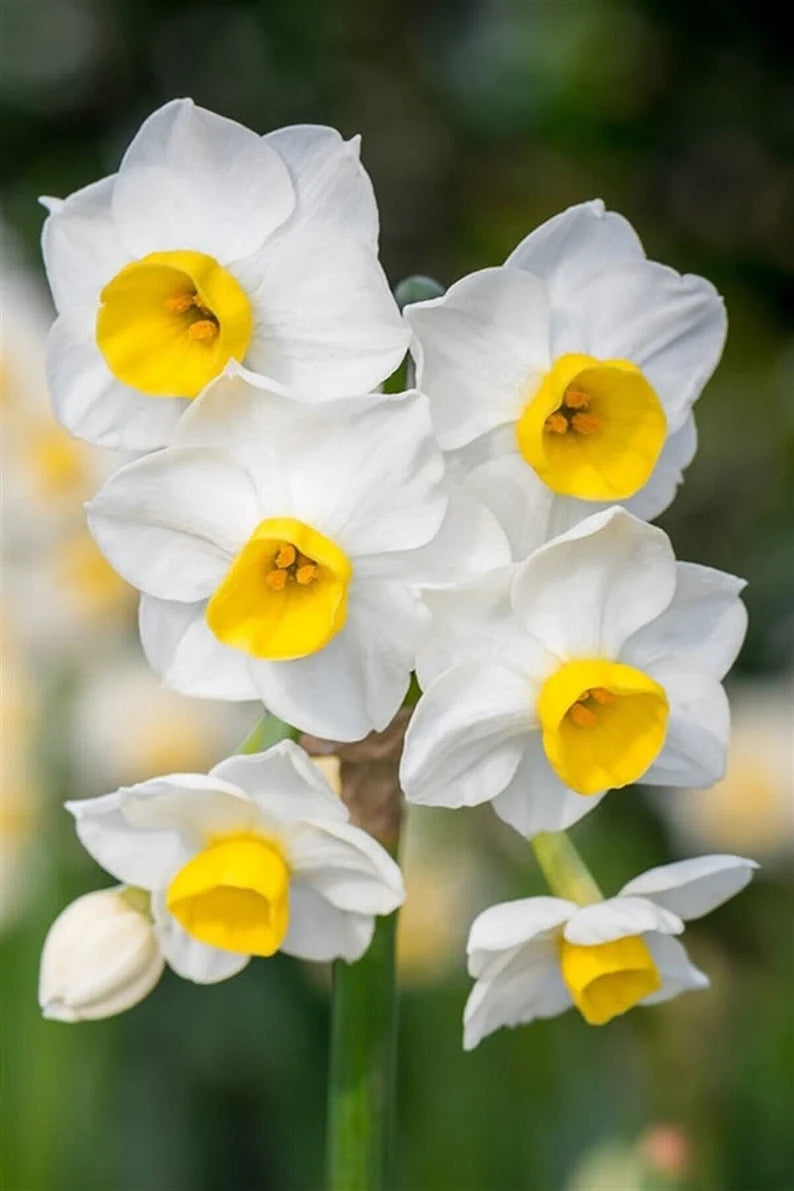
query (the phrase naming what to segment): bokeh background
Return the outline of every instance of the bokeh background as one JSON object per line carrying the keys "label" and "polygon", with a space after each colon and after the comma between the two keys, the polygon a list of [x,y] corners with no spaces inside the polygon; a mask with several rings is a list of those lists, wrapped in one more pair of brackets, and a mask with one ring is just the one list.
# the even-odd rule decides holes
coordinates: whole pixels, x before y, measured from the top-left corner
{"label": "bokeh background", "polygon": [[734,737],[727,779],[714,793],[617,793],[573,834],[608,892],[646,866],[704,850],[739,851],[761,859],[764,870],[743,896],[690,929],[693,958],[711,973],[713,989],[593,1030],[573,1015],[494,1036],[469,1056],[460,1049],[460,1018],[467,989],[462,946],[473,914],[494,900],[542,891],[528,848],[488,812],[411,812],[405,855],[409,896],[400,929],[399,1191],[786,1191],[794,1185],[793,1128],[791,689],[793,616],[790,538],[794,356],[791,328],[794,258],[794,88],[785,50],[784,5],[698,0],[253,0],[2,0],[0,151],[2,163],[3,593],[2,820],[3,1187],[8,1191],[315,1191],[321,1186],[329,973],[282,957],[256,963],[229,984],[199,989],[167,973],[150,999],[120,1019],[75,1027],[41,1021],[36,1004],[37,957],[47,926],[69,899],[108,881],[80,850],[60,803],[161,772],[204,767],[232,750],[256,719],[256,710],[195,702],[162,692],[141,658],[135,635],[133,594],[103,564],[84,531],[81,505],[115,461],[68,439],[49,416],[42,365],[43,340],[51,314],[38,256],[39,193],[62,195],[112,170],[141,119],[164,100],[182,94],[262,131],[295,122],[324,122],[363,136],[363,157],[380,199],[383,261],[392,281],[422,271],[448,284],[465,272],[499,262],[531,227],[571,203],[599,195],[634,221],[652,257],[711,278],[725,294],[732,326],[724,360],[698,405],[700,450],[665,524],[681,556],[747,575],[750,634],[732,679]]}

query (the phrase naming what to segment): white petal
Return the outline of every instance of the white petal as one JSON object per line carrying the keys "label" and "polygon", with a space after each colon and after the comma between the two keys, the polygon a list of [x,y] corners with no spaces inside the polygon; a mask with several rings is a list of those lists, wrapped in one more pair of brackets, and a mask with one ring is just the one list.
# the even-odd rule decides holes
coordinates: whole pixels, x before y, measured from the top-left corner
{"label": "white petal", "polygon": [[635,895],[650,900],[686,920],[702,917],[735,895],[748,884],[759,865],[754,860],[732,855],[709,855],[685,860],[651,869],[626,884],[618,896]]}
{"label": "white petal", "polygon": [[493,963],[504,953],[529,943],[561,926],[579,909],[575,902],[550,896],[537,896],[494,905],[479,914],[472,923],[467,941],[468,971],[474,977],[489,976]]}
{"label": "white petal", "polygon": [[664,687],[669,703],[669,715],[665,743],[658,758],[642,778],[643,783],[651,784],[702,788],[711,785],[724,775],[730,726],[730,715],[727,697],[719,681],[701,670],[688,665],[679,657],[668,657],[648,665],[647,672]]}
{"label": "white petal", "polygon": [[143,832],[131,825],[124,814],[125,790],[120,790],[102,797],[65,803],[66,809],[74,816],[78,838],[92,857],[113,876],[126,884],[152,889],[165,880],[187,857],[182,841],[176,832],[162,829]]}
{"label": "white petal", "polygon": [[639,261],[620,265],[596,277],[568,297],[565,310],[553,338],[555,356],[570,351],[586,352],[600,359],[616,358],[628,360],[640,367],[658,394],[666,413],[670,433],[683,425],[693,403],[718,363],[725,340],[726,318],[721,297],[709,282],[694,275],[680,275],[673,270],[653,262]]}
{"label": "white petal", "polygon": [[362,956],[370,944],[374,929],[374,915],[345,911],[331,904],[319,891],[295,879],[290,886],[290,918],[288,931],[280,950],[301,959],[322,962],[340,958],[352,963]]}
{"label": "white petal", "polygon": [[516,572],[511,599],[519,621],[560,658],[614,657],[631,634],[657,617],[672,600],[676,581],[675,559],[669,540],[662,530],[639,521],[617,506],[589,518],[535,552]]}
{"label": "white petal", "polygon": [[592,511],[585,502],[575,501],[577,515],[566,523],[552,529],[552,519],[561,501],[540,479],[537,474],[515,449],[480,464],[472,469],[464,482],[491,510],[508,538],[513,560],[522,561],[557,533],[566,530],[580,521]]}
{"label": "white petal", "polygon": [[525,676],[502,665],[472,661],[447,671],[433,682],[419,701],[408,726],[400,772],[401,783],[409,801],[425,805],[456,807],[477,805],[493,798],[507,786],[516,770],[525,747],[527,734],[533,728],[533,716]]}
{"label": "white petal", "polygon": [[621,655],[622,659],[640,668],[647,668],[656,661],[677,654],[685,664],[702,668],[715,678],[722,678],[735,660],[745,635],[747,620],[746,610],[739,596],[746,582],[734,576],[702,565],[678,562],[676,590],[671,604],[655,621],[641,629],[626,642]]}
{"label": "white petal", "polygon": [[509,1027],[555,1016],[571,1006],[571,998],[562,980],[554,945],[536,945],[523,949],[519,949],[492,979],[478,981],[471,992],[464,1010],[464,1049],[471,1050],[485,1037],[500,1027]]}
{"label": "white petal", "polygon": [[516,567],[500,567],[448,590],[426,591],[423,598],[432,613],[432,624],[422,640],[416,667],[421,684],[426,689],[443,671],[469,661],[496,662],[526,673],[528,679],[537,674],[545,675],[556,663],[555,657],[517,623],[509,601],[511,584],[516,571]]}
{"label": "white petal", "polygon": [[506,265],[526,270],[546,280],[555,301],[562,303],[586,281],[621,261],[643,259],[645,254],[638,236],[628,221],[618,213],[605,210],[602,200],[594,200],[573,206],[548,220],[527,236],[506,259]]}
{"label": "white petal", "polygon": [[400,869],[380,844],[366,832],[348,823],[328,820],[324,822],[304,822],[293,825],[289,831],[286,844],[291,872],[300,883],[317,891],[330,903],[340,909],[361,914],[389,914],[404,901],[405,892]]}
{"label": "white petal", "polygon": [[422,623],[422,607],[417,597],[403,586],[382,582],[356,583],[353,579],[346,625],[321,651],[303,658],[284,662],[262,662],[251,659],[251,674],[260,699],[278,717],[316,736],[343,741],[359,740],[369,732],[384,730],[399,708],[409,684]]}
{"label": "white petal", "polygon": [[223,645],[210,630],[205,619],[206,601],[189,604],[143,596],[140,603],[139,626],[142,644],[147,660],[166,687],[187,695],[229,701],[260,700],[251,675],[248,655]]}
{"label": "white petal", "polygon": [[709,979],[705,974],[692,964],[683,945],[677,940],[663,934],[652,932],[645,936],[645,941],[649,948],[660,975],[662,983],[660,989],[644,998],[640,1003],[644,1005],[654,1005],[669,1000],[685,991],[709,987]]}
{"label": "white petal", "polygon": [[87,506],[88,526],[107,559],[127,581],[153,597],[189,602],[209,597],[223,580],[234,557],[260,521],[257,494],[245,473],[227,455],[204,448],[170,448],[134,461],[113,474]]}
{"label": "white petal", "polygon": [[563,831],[579,821],[599,804],[604,795],[582,796],[565,786],[550,767],[544,752],[541,733],[534,730],[526,740],[522,758],[511,781],[493,801],[493,809],[500,818],[528,839],[542,831]]}
{"label": "white petal", "polygon": [[445,449],[459,447],[501,424],[517,420],[527,399],[525,391],[531,394],[540,377],[549,368],[548,309],[545,283],[519,270],[501,267],[482,270],[457,281],[442,297],[406,307],[405,316],[415,336],[411,348],[416,362],[418,387],[429,394],[432,402],[434,422],[439,439]]}
{"label": "white petal", "polygon": [[50,331],[47,347],[47,375],[54,411],[59,421],[76,436],[106,447],[136,451],[151,450],[164,445],[188,403],[180,398],[152,398],[117,381],[110,372],[97,346],[95,336],[95,308],[82,306],[69,309],[57,319]]}
{"label": "white petal", "polygon": [[[160,831],[176,832],[179,836],[186,856],[202,849],[216,836],[252,831],[260,819],[258,807],[239,787],[215,775],[193,774],[172,774],[122,789],[122,813],[129,824],[141,832]],[[145,847],[147,842],[142,836],[140,846]]]}
{"label": "white petal", "polygon": [[210,254],[223,265],[253,253],[287,218],[295,206],[295,193],[286,164],[264,139],[235,122],[201,108],[184,99],[165,104],[145,121],[125,153],[113,194],[113,211],[122,239],[132,254],[139,257],[153,251],[191,249]]}
{"label": "white petal", "polygon": [[429,541],[440,528],[448,499],[443,482],[443,459],[433,437],[427,398],[414,391],[393,395],[376,394],[342,400],[321,407],[308,405],[267,389],[267,383],[240,372],[219,378],[194,402],[175,434],[173,445],[211,445],[230,453],[247,469],[260,494],[261,516],[296,516],[333,539],[350,557],[418,547]]}
{"label": "white petal", "polygon": [[129,254],[120,239],[112,220],[111,201],[115,179],[113,175],[76,191],[54,210],[46,220],[42,232],[42,248],[48,279],[56,308],[60,311],[73,306],[85,305],[96,311],[101,289],[129,260]]}
{"label": "white petal", "polygon": [[222,950],[203,943],[189,935],[165,907],[165,897],[163,892],[159,891],[152,896],[152,909],[156,932],[165,957],[170,967],[181,977],[202,984],[216,983],[238,974],[249,963],[250,957]]}
{"label": "white petal", "polygon": [[247,793],[266,814],[278,820],[288,822],[302,819],[348,821],[348,812],[341,800],[331,789],[325,778],[303,749],[291,740],[283,740],[264,752],[255,755],[235,756],[223,761],[213,768],[210,776],[217,777],[238,786]]}
{"label": "white petal", "polygon": [[362,243],[375,246],[378,238],[378,212],[371,182],[359,159],[360,137],[345,141],[335,129],[315,125],[294,125],[270,133],[263,139],[278,152],[288,166],[297,195],[297,204],[286,230],[292,230],[295,224],[313,221],[337,233],[357,237]]}
{"label": "white petal", "polygon": [[678,934],[684,931],[684,925],[678,916],[646,899],[637,896],[627,897],[622,894],[605,901],[578,908],[563,930],[564,937],[571,943],[582,945],[594,945],[655,930],[665,934]]}
{"label": "white petal", "polygon": [[370,391],[394,371],[407,351],[409,332],[402,320],[374,248],[349,233],[344,236],[319,224],[301,223],[268,241],[256,255],[238,263],[232,271],[252,300],[256,326],[244,363],[250,368],[286,386],[312,403]]}
{"label": "white petal", "polygon": [[679,428],[668,436],[653,472],[644,487],[623,504],[627,510],[643,520],[653,520],[671,504],[684,478],[683,472],[691,463],[697,450],[697,434],[694,416],[690,414]]}
{"label": "white petal", "polygon": [[446,486],[448,494],[447,510],[438,533],[424,546],[410,552],[382,556],[385,574],[392,569],[416,576],[422,587],[443,587],[459,583],[509,563],[511,559],[508,541],[495,516],[472,492],[448,482]]}

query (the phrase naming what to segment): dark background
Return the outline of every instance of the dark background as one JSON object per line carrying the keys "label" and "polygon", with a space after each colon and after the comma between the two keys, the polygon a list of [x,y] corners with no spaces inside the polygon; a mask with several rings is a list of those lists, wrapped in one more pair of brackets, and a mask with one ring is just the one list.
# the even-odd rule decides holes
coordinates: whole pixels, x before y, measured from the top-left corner
{"label": "dark background", "polygon": [[[3,419],[16,456],[6,472],[3,514],[17,533],[7,561],[4,745],[20,747],[3,785],[3,1186],[9,1191],[309,1191],[320,1188],[327,1033],[327,974],[282,957],[254,963],[239,979],[210,989],[193,987],[168,974],[148,1001],[121,1019],[76,1028],[40,1021],[34,998],[38,955],[47,925],[68,899],[107,881],[81,853],[58,803],[144,777],[165,759],[174,770],[213,762],[236,744],[241,724],[219,709],[213,737],[195,718],[209,712],[174,696],[167,747],[153,746],[148,673],[140,666],[129,597],[103,590],[101,626],[94,605],[59,610],[65,580],[46,571],[66,534],[80,534],[80,500],[90,493],[94,463],[80,454],[81,483],[63,504],[31,499],[25,444],[46,416],[39,372],[45,305],[39,297],[39,193],[63,195],[113,170],[140,121],[159,104],[181,94],[263,132],[289,123],[318,122],[363,135],[363,155],[380,203],[383,262],[393,284],[409,272],[430,273],[446,285],[472,269],[498,263],[530,228],[569,204],[599,196],[634,222],[652,257],[712,279],[726,297],[731,326],[725,359],[697,407],[700,449],[673,509],[662,518],[680,556],[748,576],[749,637],[735,672],[737,750],[725,791],[692,821],[692,795],[615,795],[573,834],[608,892],[646,866],[700,850],[746,850],[765,862],[761,876],[740,898],[690,930],[692,955],[712,975],[713,989],[593,1030],[573,1015],[494,1036],[470,1056],[460,1050],[460,1017],[468,985],[461,948],[472,915],[491,901],[542,890],[526,846],[488,813],[411,813],[401,968],[403,975],[399,1115],[399,1191],[633,1191],[684,1186],[703,1191],[786,1191],[792,1184],[792,938],[790,909],[792,580],[790,537],[794,356],[791,322],[794,299],[794,89],[782,8],[763,3],[485,0],[279,0],[245,3],[121,0],[2,0],[1,153],[4,245],[3,370],[15,386]],[[44,605],[49,636],[30,614],[35,589]],[[135,689],[119,711],[101,691]],[[116,756],[122,745],[133,750],[127,773]],[[34,345],[16,330],[20,321],[38,335]]]}

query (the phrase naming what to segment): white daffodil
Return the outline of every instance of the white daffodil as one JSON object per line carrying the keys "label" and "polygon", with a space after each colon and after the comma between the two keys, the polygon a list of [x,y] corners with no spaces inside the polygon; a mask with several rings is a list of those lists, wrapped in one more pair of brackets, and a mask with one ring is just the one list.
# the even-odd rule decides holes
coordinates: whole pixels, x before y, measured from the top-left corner
{"label": "white daffodil", "polygon": [[307,960],[357,959],[368,949],[376,915],[389,914],[401,904],[405,893],[399,868],[374,838],[348,822],[348,811],[302,749],[285,740],[263,754],[228,758],[206,775],[178,774],[150,780],[98,798],[66,804],[75,818],[78,837],[91,855],[119,880],[150,892],[155,933],[168,964],[181,976],[200,983],[213,983],[238,973],[253,956],[270,956],[279,950]]}
{"label": "white daffodil", "polygon": [[533,553],[525,563],[497,569],[454,590],[427,593],[434,620],[416,667],[424,691],[408,729],[401,773],[403,787],[410,801],[449,807],[471,806],[491,800],[498,815],[526,836],[570,826],[595,806],[605,791],[639,781],[668,786],[703,786],[715,782],[724,770],[730,710],[720,681],[737,654],[746,628],[746,612],[738,597],[743,581],[707,567],[676,562],[667,535],[617,507],[594,515]]}
{"label": "white daffodil", "polygon": [[148,896],[139,890],[122,887],[98,890],[78,898],[61,913],[50,928],[42,952],[39,985],[39,1003],[45,1017],[67,1022],[105,1018],[131,1008],[149,994],[160,978],[164,965],[163,955],[149,913]]}
{"label": "white daffodil", "polygon": [[43,229],[43,253],[59,317],[52,330],[47,371],[57,416],[73,433],[96,443],[142,450],[164,446],[184,407],[233,359],[318,401],[372,388],[395,370],[409,339],[377,258],[378,216],[371,185],[359,161],[359,138],[346,142],[331,128],[298,125],[263,136],[181,99],[166,104],[146,120],[127,149],[118,172],[61,200],[44,200],[51,213]]}
{"label": "white daffodil", "polygon": [[339,740],[354,740],[387,726],[403,699],[414,663],[416,645],[427,615],[417,593],[420,585],[474,574],[508,559],[507,542],[491,514],[470,495],[451,499],[443,478],[443,459],[433,437],[427,400],[422,394],[374,395],[312,406],[276,393],[260,379],[238,370],[212,384],[183,417],[168,448],[127,465],[108,481],[88,507],[89,524],[103,552],[120,573],[143,592],[140,623],[146,656],[168,686],[190,695],[232,700],[258,699],[281,718],[308,732]]}
{"label": "white daffodil", "polygon": [[718,855],[691,859],[649,870],[624,886],[616,896],[587,906],[556,897],[532,897],[489,907],[472,924],[467,947],[469,972],[476,981],[464,1011],[464,1048],[470,1050],[496,1029],[553,1017],[575,1005],[589,1024],[602,1025],[636,1005],[651,1005],[666,1001],[687,990],[708,987],[708,978],[690,962],[686,950],[673,936],[684,932],[684,921],[701,917],[736,894],[750,881],[756,862],[736,856]]}
{"label": "white daffodil", "polygon": [[596,201],[570,208],[529,234],[501,266],[476,272],[455,283],[443,297],[409,306],[404,313],[413,331],[418,386],[430,397],[439,441],[501,520],[519,560],[547,539],[608,504],[620,503],[647,520],[668,506],[697,445],[691,407],[719,361],[727,327],[722,300],[709,282],[647,260],[638,237],[626,220]]}

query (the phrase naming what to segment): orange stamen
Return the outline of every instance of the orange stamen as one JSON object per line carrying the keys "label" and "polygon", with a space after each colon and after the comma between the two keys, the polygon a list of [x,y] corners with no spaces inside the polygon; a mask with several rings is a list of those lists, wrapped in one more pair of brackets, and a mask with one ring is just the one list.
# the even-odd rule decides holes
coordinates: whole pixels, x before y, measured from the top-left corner
{"label": "orange stamen", "polygon": [[590,695],[598,704],[607,705],[615,701],[616,697],[614,693],[605,688],[597,688],[590,690]]}
{"label": "orange stamen", "polygon": [[549,431],[556,434],[565,434],[568,429],[568,421],[562,413],[555,411],[547,417],[545,424],[545,428]]}
{"label": "orange stamen", "polygon": [[563,403],[567,408],[574,410],[584,410],[588,408],[590,403],[590,398],[588,394],[582,390],[574,388],[570,388],[565,391]]}
{"label": "orange stamen", "polygon": [[217,322],[212,319],[200,319],[189,326],[188,331],[188,336],[192,339],[202,341],[215,338],[218,334],[219,330]]}
{"label": "orange stamen", "polygon": [[601,423],[599,418],[593,414],[583,413],[576,413],[571,420],[571,426],[577,432],[586,436],[596,433],[600,428]]}
{"label": "orange stamen", "polygon": [[293,565],[297,556],[296,548],[290,543],[285,543],[280,548],[275,558],[275,566],[281,569],[285,569]]}
{"label": "orange stamen", "polygon": [[298,568],[296,572],[296,579],[298,583],[303,586],[310,584],[316,577],[318,573],[318,568],[316,564],[312,563],[306,563]]}
{"label": "orange stamen", "polygon": [[568,714],[573,722],[580,727],[591,727],[596,724],[597,718],[594,712],[579,702],[572,705],[569,709]]}
{"label": "orange stamen", "polygon": [[179,293],[170,297],[165,300],[165,307],[170,311],[178,314],[183,313],[195,305],[195,295],[188,293]]}
{"label": "orange stamen", "polygon": [[271,570],[265,577],[265,582],[270,589],[277,592],[283,591],[286,585],[288,576],[286,571],[282,570]]}

